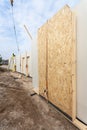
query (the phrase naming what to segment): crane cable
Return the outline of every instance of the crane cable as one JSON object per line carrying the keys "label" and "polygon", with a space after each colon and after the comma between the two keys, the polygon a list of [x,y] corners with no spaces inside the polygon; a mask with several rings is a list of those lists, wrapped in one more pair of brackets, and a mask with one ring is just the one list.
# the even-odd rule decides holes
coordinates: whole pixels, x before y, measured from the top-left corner
{"label": "crane cable", "polygon": [[14,17],[13,6],[13,0],[10,0],[12,9],[12,16],[13,24],[14,28],[13,26],[14,30],[15,38],[17,45],[18,52],[19,52],[19,48],[17,36],[16,30]]}

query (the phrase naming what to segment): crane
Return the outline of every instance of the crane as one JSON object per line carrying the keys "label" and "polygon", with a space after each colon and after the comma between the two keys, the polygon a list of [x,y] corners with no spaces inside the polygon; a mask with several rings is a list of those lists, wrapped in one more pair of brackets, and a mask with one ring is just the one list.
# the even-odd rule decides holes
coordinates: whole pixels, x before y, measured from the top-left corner
{"label": "crane", "polygon": [[11,6],[13,6],[13,4],[14,0],[10,0]]}
{"label": "crane", "polygon": [[10,0],[11,5],[12,9],[12,16],[13,24],[14,28],[13,26],[14,30],[14,33],[17,46],[18,51],[19,53],[19,47],[18,43],[17,34],[16,30],[14,17],[13,10],[13,6],[14,0]]}

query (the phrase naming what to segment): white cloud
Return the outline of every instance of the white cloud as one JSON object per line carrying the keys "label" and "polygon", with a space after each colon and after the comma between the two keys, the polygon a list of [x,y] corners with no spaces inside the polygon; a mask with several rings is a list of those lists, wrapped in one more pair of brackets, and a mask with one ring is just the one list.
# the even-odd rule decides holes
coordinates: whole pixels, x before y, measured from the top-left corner
{"label": "white cloud", "polygon": [[48,1],[44,0],[33,0],[32,4],[34,9],[39,13],[40,12],[44,11],[45,5],[45,3]]}

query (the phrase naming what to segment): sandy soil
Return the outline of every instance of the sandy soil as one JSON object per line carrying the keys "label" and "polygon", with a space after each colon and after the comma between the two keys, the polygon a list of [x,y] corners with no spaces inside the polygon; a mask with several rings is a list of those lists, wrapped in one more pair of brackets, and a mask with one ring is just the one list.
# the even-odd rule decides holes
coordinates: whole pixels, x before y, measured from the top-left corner
{"label": "sandy soil", "polygon": [[0,130],[79,130],[75,127],[58,112],[52,105],[48,103],[43,99],[37,95],[31,96],[32,90],[32,83],[30,78],[26,78],[26,77],[20,74],[16,73],[9,72],[5,70],[1,69],[0,72]]}

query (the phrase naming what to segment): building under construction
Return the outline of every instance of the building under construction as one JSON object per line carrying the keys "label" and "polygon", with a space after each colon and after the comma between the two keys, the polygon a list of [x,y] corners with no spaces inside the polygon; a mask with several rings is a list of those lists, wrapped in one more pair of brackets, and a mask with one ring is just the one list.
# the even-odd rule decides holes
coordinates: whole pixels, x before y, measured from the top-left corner
{"label": "building under construction", "polygon": [[[67,4],[59,10],[54,16],[49,19],[39,28],[37,32],[36,37],[33,37],[25,25],[24,26],[31,40],[32,48],[30,52],[26,51],[17,55],[12,55],[9,59],[9,63],[7,69],[2,66],[0,69],[0,125],[0,129],[3,130],[45,130],[87,130],[87,107],[86,96],[87,98],[86,89],[87,80],[86,77],[86,69],[87,61],[85,60],[87,53],[87,46],[86,41],[87,27],[86,23],[87,19],[86,15],[87,11],[86,5],[87,1],[85,0],[81,0],[79,4],[75,8],[71,9]],[[11,5],[13,9],[13,0],[11,0]],[[14,25],[15,38],[16,36],[16,30]],[[17,38],[16,41],[17,43]]]}

